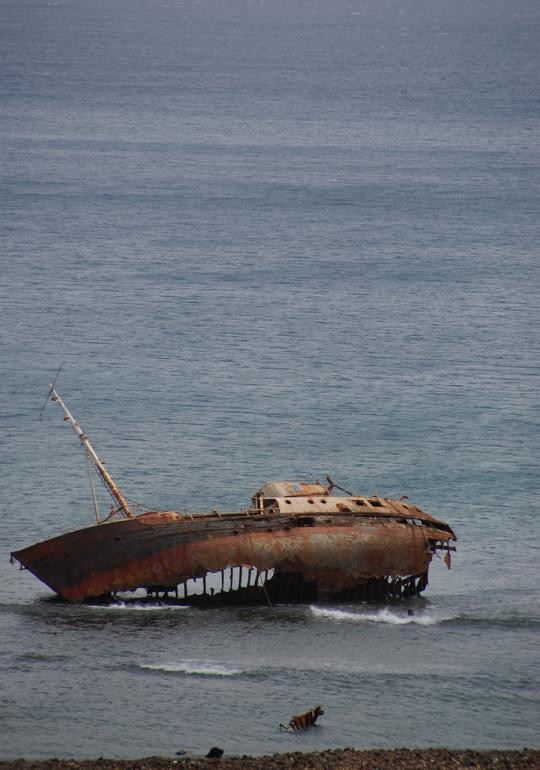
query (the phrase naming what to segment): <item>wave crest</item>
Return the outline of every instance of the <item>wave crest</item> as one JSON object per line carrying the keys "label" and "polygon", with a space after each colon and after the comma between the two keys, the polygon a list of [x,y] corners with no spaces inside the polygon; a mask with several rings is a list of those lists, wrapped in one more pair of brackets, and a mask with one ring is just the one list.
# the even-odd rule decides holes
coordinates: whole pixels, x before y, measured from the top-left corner
{"label": "wave crest", "polygon": [[405,614],[401,612],[397,612],[387,607],[374,611],[362,611],[354,612],[336,609],[322,608],[311,605],[310,610],[317,617],[325,618],[337,621],[367,622],[384,623],[395,625],[417,624],[424,626],[436,625],[458,617],[455,615],[438,615],[428,614],[424,612],[420,614]]}
{"label": "wave crest", "polygon": [[231,667],[225,664],[221,664],[209,661],[183,661],[178,663],[137,664],[137,667],[142,669],[158,671],[168,673],[198,676],[205,676],[210,677],[214,676],[221,677],[230,677],[242,675],[243,670]]}

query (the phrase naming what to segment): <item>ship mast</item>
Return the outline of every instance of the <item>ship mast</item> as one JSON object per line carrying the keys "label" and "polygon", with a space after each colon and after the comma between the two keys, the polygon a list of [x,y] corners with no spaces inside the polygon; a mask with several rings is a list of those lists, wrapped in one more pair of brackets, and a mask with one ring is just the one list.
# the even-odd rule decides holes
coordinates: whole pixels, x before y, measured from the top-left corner
{"label": "ship mast", "polygon": [[92,446],[87,436],[83,431],[58,394],[53,385],[49,383],[49,396],[53,401],[57,401],[61,407],[64,413],[64,419],[69,422],[78,436],[86,452],[87,456],[95,466],[113,498],[115,499],[124,515],[129,518],[134,518],[130,510],[125,499],[121,493]]}

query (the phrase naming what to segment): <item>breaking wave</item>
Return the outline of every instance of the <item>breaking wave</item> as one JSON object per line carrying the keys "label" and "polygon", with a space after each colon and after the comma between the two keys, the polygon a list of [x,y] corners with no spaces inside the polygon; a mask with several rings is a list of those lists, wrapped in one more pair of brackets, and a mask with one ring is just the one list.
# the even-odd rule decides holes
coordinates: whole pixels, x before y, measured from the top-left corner
{"label": "breaking wave", "polygon": [[310,609],[314,616],[339,621],[367,622],[384,623],[395,625],[417,624],[424,626],[436,625],[451,620],[455,619],[458,615],[435,615],[424,612],[409,615],[402,612],[397,612],[385,607],[375,611],[363,611],[353,612],[336,609],[322,608],[311,605]]}
{"label": "breaking wave", "polygon": [[225,664],[220,664],[208,661],[194,661],[184,661],[179,663],[143,664],[138,664],[137,668],[164,672],[169,673],[195,676],[214,677],[231,677],[238,676],[244,673],[241,669],[234,668]]}

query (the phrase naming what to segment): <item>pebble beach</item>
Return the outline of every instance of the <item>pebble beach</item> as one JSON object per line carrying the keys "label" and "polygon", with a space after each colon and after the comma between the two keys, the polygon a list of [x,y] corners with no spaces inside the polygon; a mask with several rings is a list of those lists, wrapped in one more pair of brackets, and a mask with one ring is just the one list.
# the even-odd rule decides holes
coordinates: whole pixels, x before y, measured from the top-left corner
{"label": "pebble beach", "polygon": [[490,750],[482,751],[470,750],[428,749],[360,750],[347,748],[311,753],[296,752],[266,756],[240,756],[211,759],[199,757],[180,758],[150,757],[136,760],[98,759],[93,760],[53,759],[35,761],[20,759],[9,762],[0,762],[0,770],[84,770],[292,770],[531,770],[540,768],[540,749],[504,750]]}

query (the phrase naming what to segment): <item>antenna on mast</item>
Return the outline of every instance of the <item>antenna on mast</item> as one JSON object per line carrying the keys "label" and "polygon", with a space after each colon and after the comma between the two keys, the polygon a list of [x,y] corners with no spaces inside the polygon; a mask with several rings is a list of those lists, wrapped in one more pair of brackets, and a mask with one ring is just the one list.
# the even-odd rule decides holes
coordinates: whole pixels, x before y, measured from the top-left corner
{"label": "antenna on mast", "polygon": [[62,362],[58,369],[52,384],[49,383],[49,391],[40,413],[40,420],[42,423],[43,415],[44,411],[51,395],[54,387],[61,371],[65,363],[66,362]]}
{"label": "antenna on mast", "polygon": [[[64,420],[69,422],[78,436],[85,451],[87,457],[94,465],[109,491],[118,504],[120,509],[127,518],[134,518],[125,499],[121,493],[92,446],[87,436],[82,430],[55,389],[54,384],[49,383],[49,393],[47,399],[58,402],[64,413]],[[96,518],[99,523],[98,513],[96,508]]]}

